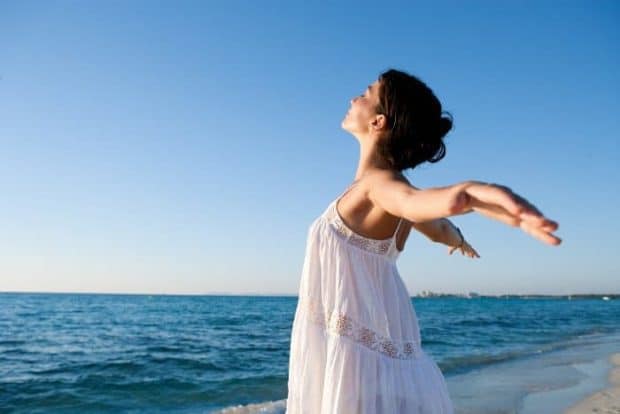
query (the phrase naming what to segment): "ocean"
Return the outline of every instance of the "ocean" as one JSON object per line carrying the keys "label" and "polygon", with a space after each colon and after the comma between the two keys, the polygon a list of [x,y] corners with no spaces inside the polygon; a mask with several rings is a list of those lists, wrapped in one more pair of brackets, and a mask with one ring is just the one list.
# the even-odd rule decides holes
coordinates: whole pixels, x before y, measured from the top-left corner
{"label": "ocean", "polygon": [[[0,413],[174,413],[259,412],[283,413],[286,399],[290,333],[297,301],[297,296],[209,296],[16,293],[0,293]],[[423,349],[435,359],[446,378],[457,413],[519,413],[537,412],[551,391],[574,387],[574,400],[590,390],[578,385],[586,370],[605,370],[596,359],[613,350],[620,351],[620,300],[549,298],[442,297],[436,298],[413,297],[412,302],[419,320]]]}

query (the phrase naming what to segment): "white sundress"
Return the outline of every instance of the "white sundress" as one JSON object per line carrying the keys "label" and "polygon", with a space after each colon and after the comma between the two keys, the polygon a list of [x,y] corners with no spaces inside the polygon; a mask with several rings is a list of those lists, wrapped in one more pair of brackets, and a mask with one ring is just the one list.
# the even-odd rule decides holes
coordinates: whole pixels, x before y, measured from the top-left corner
{"label": "white sundress", "polygon": [[370,239],[357,234],[346,226],[336,210],[336,203],[352,186],[337,198],[326,209],[309,227],[298,300],[291,334],[286,413],[339,414],[453,414],[454,410],[443,374],[433,359],[422,350],[417,318],[408,292],[397,270],[396,261],[400,253],[395,242],[402,220],[398,224],[393,236],[385,240]]}

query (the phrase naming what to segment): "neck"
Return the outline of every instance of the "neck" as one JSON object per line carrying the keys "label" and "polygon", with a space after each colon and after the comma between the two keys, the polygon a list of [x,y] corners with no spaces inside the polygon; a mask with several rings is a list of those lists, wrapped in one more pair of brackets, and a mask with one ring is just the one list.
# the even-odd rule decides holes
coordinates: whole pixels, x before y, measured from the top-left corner
{"label": "neck", "polygon": [[379,169],[389,169],[389,164],[379,156],[377,148],[378,139],[358,139],[360,146],[360,155],[355,176],[355,181],[360,179],[370,172]]}

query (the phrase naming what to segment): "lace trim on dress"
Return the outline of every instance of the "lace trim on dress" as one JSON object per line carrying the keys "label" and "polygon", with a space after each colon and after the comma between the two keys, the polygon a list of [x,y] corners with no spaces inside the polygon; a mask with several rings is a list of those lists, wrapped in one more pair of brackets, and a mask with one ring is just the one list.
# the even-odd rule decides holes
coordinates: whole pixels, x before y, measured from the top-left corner
{"label": "lace trim on dress", "polygon": [[421,351],[414,341],[394,341],[380,335],[374,331],[358,323],[350,317],[339,312],[333,311],[326,313],[319,302],[306,298],[302,300],[302,309],[306,311],[310,320],[325,327],[327,332],[338,335],[348,337],[357,343],[391,358],[400,359],[412,359],[420,357]]}
{"label": "lace trim on dress", "polygon": [[357,234],[344,224],[337,211],[336,205],[333,201],[331,210],[328,216],[330,222],[334,225],[333,227],[336,232],[347,239],[351,244],[370,252],[378,254],[386,254],[389,250],[393,238],[391,237],[383,240],[367,238]]}

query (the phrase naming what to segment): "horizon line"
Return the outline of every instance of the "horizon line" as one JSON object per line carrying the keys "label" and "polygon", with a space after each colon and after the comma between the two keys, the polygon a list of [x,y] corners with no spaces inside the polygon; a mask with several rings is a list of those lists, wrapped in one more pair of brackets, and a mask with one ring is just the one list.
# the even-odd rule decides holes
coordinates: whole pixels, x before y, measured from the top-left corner
{"label": "horizon line", "polygon": [[[236,293],[234,292],[218,292],[196,293],[160,293],[138,292],[103,292],[81,291],[10,291],[0,290],[0,294],[73,294],[96,295],[123,295],[146,296],[255,296],[278,297],[298,297],[298,293],[269,293],[247,292]],[[498,296],[620,296],[620,293],[568,293],[564,294],[542,293],[509,293],[487,294],[470,291],[465,293],[453,292],[440,292],[423,290],[410,296],[411,297],[426,297],[421,295],[422,291],[432,295],[442,295],[461,296],[473,294],[479,296],[487,296],[491,297]]]}

